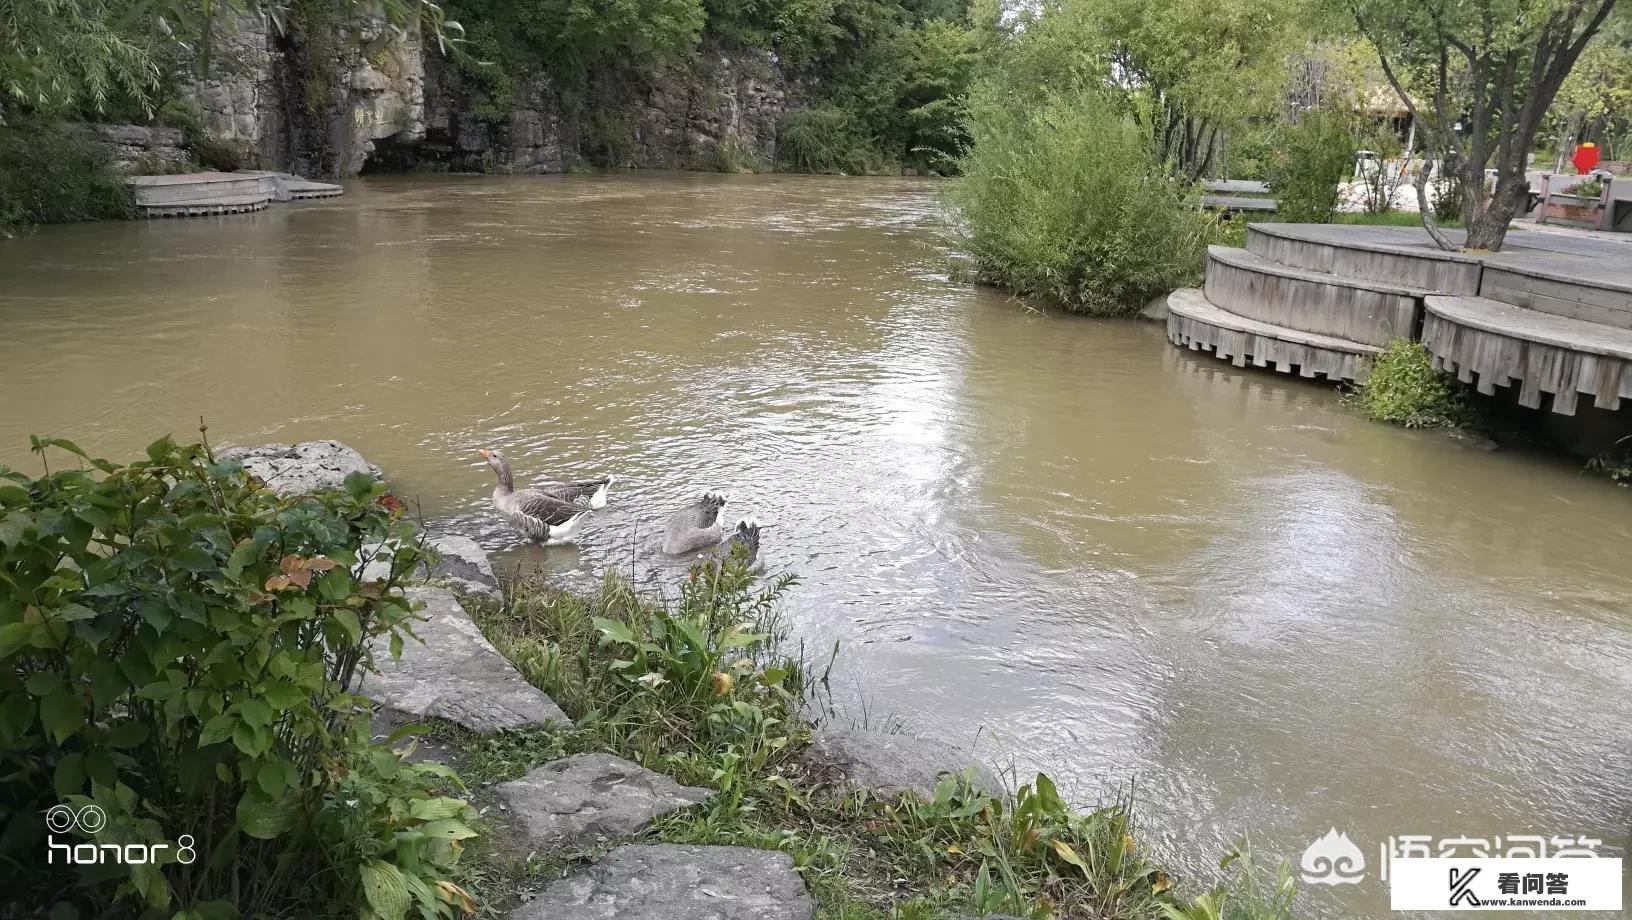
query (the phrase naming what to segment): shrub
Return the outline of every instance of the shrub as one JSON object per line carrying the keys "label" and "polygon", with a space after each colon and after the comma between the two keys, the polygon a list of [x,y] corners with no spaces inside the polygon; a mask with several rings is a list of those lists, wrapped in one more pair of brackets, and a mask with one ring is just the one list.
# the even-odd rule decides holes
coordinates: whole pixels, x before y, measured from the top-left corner
{"label": "shrub", "polygon": [[1294,222],[1324,223],[1330,221],[1339,203],[1339,186],[1355,156],[1356,147],[1354,138],[1343,116],[1317,109],[1303,113],[1299,121],[1289,124],[1282,130],[1271,156],[1269,181],[1277,203],[1276,213],[1279,218]]}
{"label": "shrub", "polygon": [[951,201],[961,219],[963,242],[976,261],[980,279],[1081,312],[1106,315],[1133,313],[1156,295],[1198,280],[1216,223],[1192,201],[1189,188],[1171,177],[1166,165],[1156,159],[1148,133],[1108,101],[1091,93],[1048,96],[1022,104],[994,93],[981,93],[972,102],[973,147],[961,162],[964,177],[951,189]]}
{"label": "shrub", "polygon": [[[43,463],[58,449],[79,462],[34,479],[0,467],[0,800],[11,817],[0,838],[4,861],[27,870],[8,873],[22,902],[45,905],[58,896],[91,915],[187,910],[263,915],[402,917],[412,904],[420,916],[452,915],[464,894],[445,878],[467,836],[468,805],[437,792],[454,779],[443,767],[404,764],[391,749],[370,743],[366,702],[351,692],[370,662],[369,639],[387,636],[394,654],[409,633],[412,613],[395,586],[422,558],[415,531],[368,476],[353,476],[341,493],[282,499],[200,445],[179,446],[166,437],[149,447],[146,460],[122,466],[90,458],[70,441],[34,439]],[[105,814],[105,827],[69,842],[190,844],[191,861],[174,848],[147,864],[66,865],[44,860],[48,837],[40,816],[58,805]],[[361,580],[370,545],[392,545],[384,580]]]}
{"label": "shrub", "polygon": [[1376,359],[1364,385],[1358,388],[1354,397],[1361,409],[1372,419],[1402,425],[1409,428],[1461,427],[1471,423],[1472,415],[1464,387],[1450,375],[1433,368],[1431,355],[1423,344],[1402,339],[1393,341]]}
{"label": "shrub", "polygon": [[72,133],[60,125],[18,124],[10,127],[0,126],[0,232],[17,225],[62,223],[88,220],[129,218],[135,212],[134,192],[121,180],[105,147],[88,137]]}
{"label": "shrub", "polygon": [[1459,223],[1464,219],[1464,191],[1459,177],[1453,172],[1439,168],[1432,174],[1430,189],[1432,196],[1432,207],[1436,221],[1443,225]]}
{"label": "shrub", "polygon": [[876,141],[868,135],[848,112],[834,105],[817,105],[784,113],[778,125],[776,158],[783,168],[798,172],[861,175],[894,172],[894,166],[885,160]]}

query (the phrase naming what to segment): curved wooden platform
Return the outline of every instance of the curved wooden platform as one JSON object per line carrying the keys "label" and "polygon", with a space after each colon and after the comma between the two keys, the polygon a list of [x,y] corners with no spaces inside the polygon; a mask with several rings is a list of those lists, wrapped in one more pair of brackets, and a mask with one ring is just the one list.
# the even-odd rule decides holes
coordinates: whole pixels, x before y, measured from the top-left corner
{"label": "curved wooden platform", "polygon": [[1381,347],[1393,339],[1414,336],[1419,320],[1421,299],[1428,291],[1388,282],[1347,277],[1285,265],[1244,250],[1215,246],[1209,248],[1205,287],[1206,299],[1229,313],[1281,327]]}
{"label": "curved wooden platform", "polygon": [[1573,416],[1579,393],[1593,396],[1596,407],[1618,410],[1622,398],[1632,399],[1632,331],[1531,309],[1483,297],[1436,296],[1425,298],[1426,313],[1422,341],[1434,356],[1436,366],[1452,372],[1487,396],[1518,381],[1520,405],[1540,409],[1542,393],[1552,395],[1552,411]]}
{"label": "curved wooden platform", "polygon": [[1246,250],[1271,261],[1311,271],[1399,285],[1423,291],[1470,294],[1478,293],[1482,260],[1477,256],[1443,252],[1427,242],[1426,233],[1418,233],[1422,241],[1406,244],[1400,235],[1390,232],[1398,228],[1331,225],[1255,223],[1247,227]]}
{"label": "curved wooden platform", "polygon": [[267,195],[243,195],[215,197],[191,201],[180,201],[138,206],[141,216],[148,218],[190,217],[248,213],[263,210],[271,203]]}
{"label": "curved wooden platform", "polygon": [[1363,382],[1370,369],[1372,357],[1380,351],[1377,347],[1345,339],[1287,328],[1241,316],[1222,309],[1212,303],[1203,291],[1191,288],[1177,290],[1168,296],[1167,335],[1171,343],[1194,350],[1210,351],[1220,358],[1231,360],[1235,366],[1273,367],[1283,373],[1290,373],[1295,366],[1302,377],[1323,377],[1334,381]]}
{"label": "curved wooden platform", "polygon": [[232,173],[209,172],[156,176],[134,176],[124,180],[135,190],[139,214],[151,218],[185,217],[242,213],[262,210],[272,202],[337,196],[343,194],[343,187],[334,184],[314,182],[289,174],[255,170],[244,170]]}

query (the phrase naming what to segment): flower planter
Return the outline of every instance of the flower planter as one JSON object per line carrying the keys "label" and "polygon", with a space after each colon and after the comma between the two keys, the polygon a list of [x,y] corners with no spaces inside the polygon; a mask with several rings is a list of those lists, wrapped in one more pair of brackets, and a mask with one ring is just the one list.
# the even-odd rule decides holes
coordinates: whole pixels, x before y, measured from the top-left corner
{"label": "flower planter", "polygon": [[1587,197],[1558,193],[1548,194],[1545,210],[1545,222],[1594,229],[1599,228],[1602,205],[1599,196]]}

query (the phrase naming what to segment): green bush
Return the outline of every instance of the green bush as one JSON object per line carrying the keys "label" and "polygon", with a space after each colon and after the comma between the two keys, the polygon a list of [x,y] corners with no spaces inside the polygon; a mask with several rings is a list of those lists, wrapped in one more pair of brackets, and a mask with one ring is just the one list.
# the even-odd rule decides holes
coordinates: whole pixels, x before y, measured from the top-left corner
{"label": "green bush", "polygon": [[1269,181],[1277,203],[1276,212],[1278,218],[1292,222],[1329,223],[1339,204],[1339,186],[1355,158],[1356,144],[1348,123],[1342,116],[1321,110],[1304,112],[1299,121],[1286,125],[1280,133],[1272,152],[1269,167]]}
{"label": "green bush", "polygon": [[106,148],[90,138],[71,132],[60,125],[18,123],[12,127],[0,126],[0,236],[10,227],[31,224],[45,224],[132,217],[135,209],[134,192],[118,177]]}
{"label": "green bush", "polygon": [[1376,358],[1364,385],[1358,388],[1353,397],[1366,415],[1375,420],[1402,425],[1409,428],[1462,427],[1472,422],[1472,411],[1466,396],[1466,388],[1448,374],[1433,368],[1431,355],[1423,344],[1400,339],[1393,342]]}
{"label": "green bush", "polygon": [[[394,655],[410,632],[410,604],[392,588],[422,559],[417,534],[379,485],[361,474],[348,479],[345,492],[282,499],[200,445],[178,446],[166,437],[149,447],[146,460],[122,466],[91,458],[67,440],[34,440],[47,472],[37,479],[0,467],[0,802],[9,818],[0,839],[0,860],[21,903],[66,902],[63,915],[107,916],[117,913],[388,917],[453,915],[464,894],[447,879],[471,814],[465,802],[439,794],[454,778],[444,767],[408,764],[369,740],[368,705],[351,691],[371,662],[368,640],[387,636]],[[74,837],[55,827],[58,843],[173,844],[155,863],[72,865],[46,861],[48,831],[40,816],[59,806],[101,809],[106,826]],[[362,581],[361,565],[386,552],[388,578]],[[52,471],[56,449],[72,464]]]}
{"label": "green bush", "polygon": [[850,113],[834,105],[817,105],[811,107],[791,110],[783,115],[778,125],[776,155],[780,165],[788,171],[850,175],[864,175],[895,171],[895,165],[886,161],[876,140],[869,136]]}
{"label": "green bush", "polygon": [[1196,281],[1201,276],[1207,245],[1215,233],[1215,219],[1199,209],[1186,185],[1172,178],[1166,164],[1156,158],[1148,132],[1104,98],[1089,92],[1018,100],[994,93],[978,93],[972,104],[973,146],[961,162],[963,177],[949,195],[962,224],[963,239],[982,280],[1080,312],[1105,315],[1133,313],[1157,295]]}

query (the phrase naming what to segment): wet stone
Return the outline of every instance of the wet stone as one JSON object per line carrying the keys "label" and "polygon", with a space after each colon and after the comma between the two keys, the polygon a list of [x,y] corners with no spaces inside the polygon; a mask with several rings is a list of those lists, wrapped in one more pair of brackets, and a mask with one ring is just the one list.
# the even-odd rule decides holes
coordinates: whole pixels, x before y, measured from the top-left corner
{"label": "wet stone", "polygon": [[346,477],[353,473],[362,472],[376,479],[382,478],[382,472],[353,449],[338,440],[320,440],[289,444],[273,444],[244,448],[232,448],[220,452],[221,459],[237,459],[250,475],[261,480],[274,491],[283,496],[303,495],[318,491],[343,490]]}
{"label": "wet stone", "polygon": [[547,888],[511,914],[512,920],[813,920],[816,906],[787,853],[736,847],[669,845],[633,845],[615,849],[597,863]]}
{"label": "wet stone", "polygon": [[967,752],[943,742],[867,729],[820,730],[813,739],[809,756],[817,765],[838,771],[851,784],[887,797],[912,792],[927,798],[932,795],[942,773],[959,773],[972,766],[975,770],[973,784],[990,795],[1000,795],[1005,791],[997,776]]}
{"label": "wet stone", "polygon": [[497,793],[535,842],[551,847],[567,844],[593,843],[637,832],[659,816],[705,801],[713,792],[708,789],[682,786],[669,777],[646,769],[630,761],[609,754],[599,753],[573,756],[542,765],[521,778],[497,786]]}

